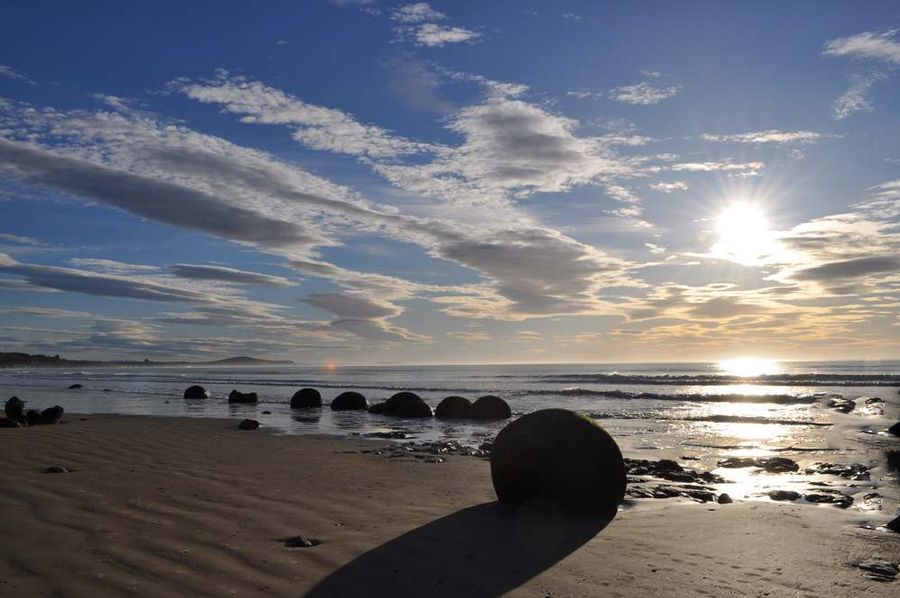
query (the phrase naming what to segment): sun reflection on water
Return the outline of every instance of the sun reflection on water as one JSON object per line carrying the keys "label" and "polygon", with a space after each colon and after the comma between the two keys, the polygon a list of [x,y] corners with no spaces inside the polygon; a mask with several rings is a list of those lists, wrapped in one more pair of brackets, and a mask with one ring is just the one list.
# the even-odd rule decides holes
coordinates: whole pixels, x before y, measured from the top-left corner
{"label": "sun reflection on water", "polygon": [[771,375],[779,373],[781,368],[779,364],[776,360],[761,358],[736,358],[723,360],[718,363],[718,367],[724,374],[744,378],[751,378],[766,375]]}

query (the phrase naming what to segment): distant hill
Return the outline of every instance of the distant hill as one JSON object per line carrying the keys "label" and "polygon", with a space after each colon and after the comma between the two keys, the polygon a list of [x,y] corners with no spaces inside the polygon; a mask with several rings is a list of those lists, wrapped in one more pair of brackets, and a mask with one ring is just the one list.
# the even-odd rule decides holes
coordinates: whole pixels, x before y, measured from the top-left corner
{"label": "distant hill", "polygon": [[180,366],[188,365],[201,366],[211,366],[228,365],[233,366],[256,365],[293,365],[294,361],[286,360],[269,360],[243,356],[237,356],[220,360],[203,362],[181,361],[122,360],[110,361],[82,360],[73,360],[62,358],[58,355],[51,356],[16,352],[0,352],[0,368],[23,367],[100,367],[104,366],[125,367]]}

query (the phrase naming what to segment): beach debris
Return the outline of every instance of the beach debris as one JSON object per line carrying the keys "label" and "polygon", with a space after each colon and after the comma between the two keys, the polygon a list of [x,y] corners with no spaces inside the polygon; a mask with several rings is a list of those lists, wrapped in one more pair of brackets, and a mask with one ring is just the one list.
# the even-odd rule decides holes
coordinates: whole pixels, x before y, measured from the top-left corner
{"label": "beach debris", "polygon": [[74,383],[69,386],[68,389],[82,389],[83,387],[83,385],[79,383]]}
{"label": "beach debris", "polygon": [[43,469],[42,473],[49,474],[65,473],[69,473],[73,470],[70,467],[62,465],[50,465]]}
{"label": "beach debris", "polygon": [[294,393],[291,399],[290,406],[293,409],[308,408],[315,408],[322,407],[322,399],[321,394],[318,390],[311,388],[303,388]]}
{"label": "beach debris", "polygon": [[368,402],[362,394],[354,391],[346,391],[335,397],[331,403],[331,409],[336,411],[351,410],[365,410],[368,406]]}
{"label": "beach debris", "polygon": [[521,504],[533,499],[548,500],[571,512],[604,512],[614,508],[624,498],[626,487],[626,468],[619,447],[610,435],[593,421],[574,412],[562,409],[544,409],[533,412],[514,421],[501,430],[494,441],[490,457],[492,481],[500,503]]}
{"label": "beach debris", "polygon": [[786,490],[773,490],[768,492],[768,496],[775,501],[794,501],[800,498],[800,494],[798,492]]}
{"label": "beach debris", "polygon": [[886,561],[870,560],[858,563],[857,567],[867,573],[868,578],[878,581],[894,581],[900,572],[900,568],[897,564]]}
{"label": "beach debris", "polygon": [[183,396],[184,399],[206,399],[210,397],[209,391],[203,387],[198,385],[194,385],[189,387],[184,391]]}
{"label": "beach debris", "polygon": [[824,462],[817,462],[804,469],[805,474],[820,474],[833,475],[848,479],[859,481],[864,480],[870,480],[869,468],[864,465],[859,463],[847,464],[839,464]]}
{"label": "beach debris", "polygon": [[900,533],[900,515],[889,522],[885,524],[885,527],[893,532]]}
{"label": "beach debris", "polygon": [[501,398],[493,395],[486,395],[477,399],[472,405],[470,412],[472,419],[485,420],[498,420],[511,418],[512,414],[511,410],[507,402]]}
{"label": "beach debris", "polygon": [[716,463],[719,467],[728,468],[733,468],[756,467],[764,470],[769,473],[774,473],[795,472],[799,470],[798,464],[793,460],[783,457],[730,457]]}
{"label": "beach debris", "polygon": [[852,399],[848,399],[838,395],[834,395],[834,397],[829,399],[826,404],[826,406],[842,413],[851,413],[856,407],[856,403]]}
{"label": "beach debris", "polygon": [[442,419],[466,419],[471,417],[471,412],[472,404],[470,400],[461,396],[449,396],[442,400],[435,409],[435,417]]}
{"label": "beach debris", "polygon": [[25,404],[24,402],[16,396],[14,396],[7,400],[4,406],[4,411],[7,418],[12,421],[17,422],[21,420],[23,416]]}
{"label": "beach debris", "polygon": [[238,430],[257,430],[260,426],[260,422],[256,420],[247,418],[241,421],[238,425]]}
{"label": "beach debris", "polygon": [[258,398],[257,393],[253,392],[245,393],[240,392],[236,390],[232,390],[228,397],[228,403],[258,403]]}
{"label": "beach debris", "polygon": [[717,500],[718,504],[731,504],[733,503],[733,499],[727,493],[723,493],[719,495]]}
{"label": "beach debris", "polygon": [[321,541],[313,538],[310,538],[300,535],[279,540],[288,548],[309,548],[321,544]]}

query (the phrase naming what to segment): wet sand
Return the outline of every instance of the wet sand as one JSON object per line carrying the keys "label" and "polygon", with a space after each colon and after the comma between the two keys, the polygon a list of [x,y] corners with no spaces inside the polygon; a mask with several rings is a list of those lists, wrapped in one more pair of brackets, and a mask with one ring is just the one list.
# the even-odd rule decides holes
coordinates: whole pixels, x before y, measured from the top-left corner
{"label": "wet sand", "polygon": [[[870,558],[900,562],[900,536],[857,528],[858,516],[832,507],[752,502],[718,505],[646,500],[619,513],[612,521],[572,521],[551,508],[510,510],[495,504],[486,460],[448,456],[442,464],[359,452],[386,442],[237,431],[235,420],[67,415],[62,425],[0,430],[0,596],[356,596],[640,596],[893,596],[900,583],[870,580],[853,564]],[[287,548],[281,540],[299,534],[322,542],[310,548]],[[44,474],[44,467],[59,464],[73,468],[72,473]]]}

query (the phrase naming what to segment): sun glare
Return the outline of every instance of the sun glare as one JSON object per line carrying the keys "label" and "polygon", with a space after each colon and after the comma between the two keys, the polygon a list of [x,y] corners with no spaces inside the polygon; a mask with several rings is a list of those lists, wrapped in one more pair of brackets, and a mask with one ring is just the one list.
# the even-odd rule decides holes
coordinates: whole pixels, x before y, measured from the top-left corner
{"label": "sun glare", "polygon": [[750,378],[765,375],[776,374],[779,370],[778,362],[774,360],[762,358],[736,358],[724,360],[719,362],[718,366],[725,374],[733,376]]}
{"label": "sun glare", "polygon": [[740,201],[733,203],[720,213],[716,221],[717,242],[711,250],[715,256],[745,265],[757,265],[763,262],[774,253],[776,247],[773,234],[763,211],[760,206],[748,201]]}

